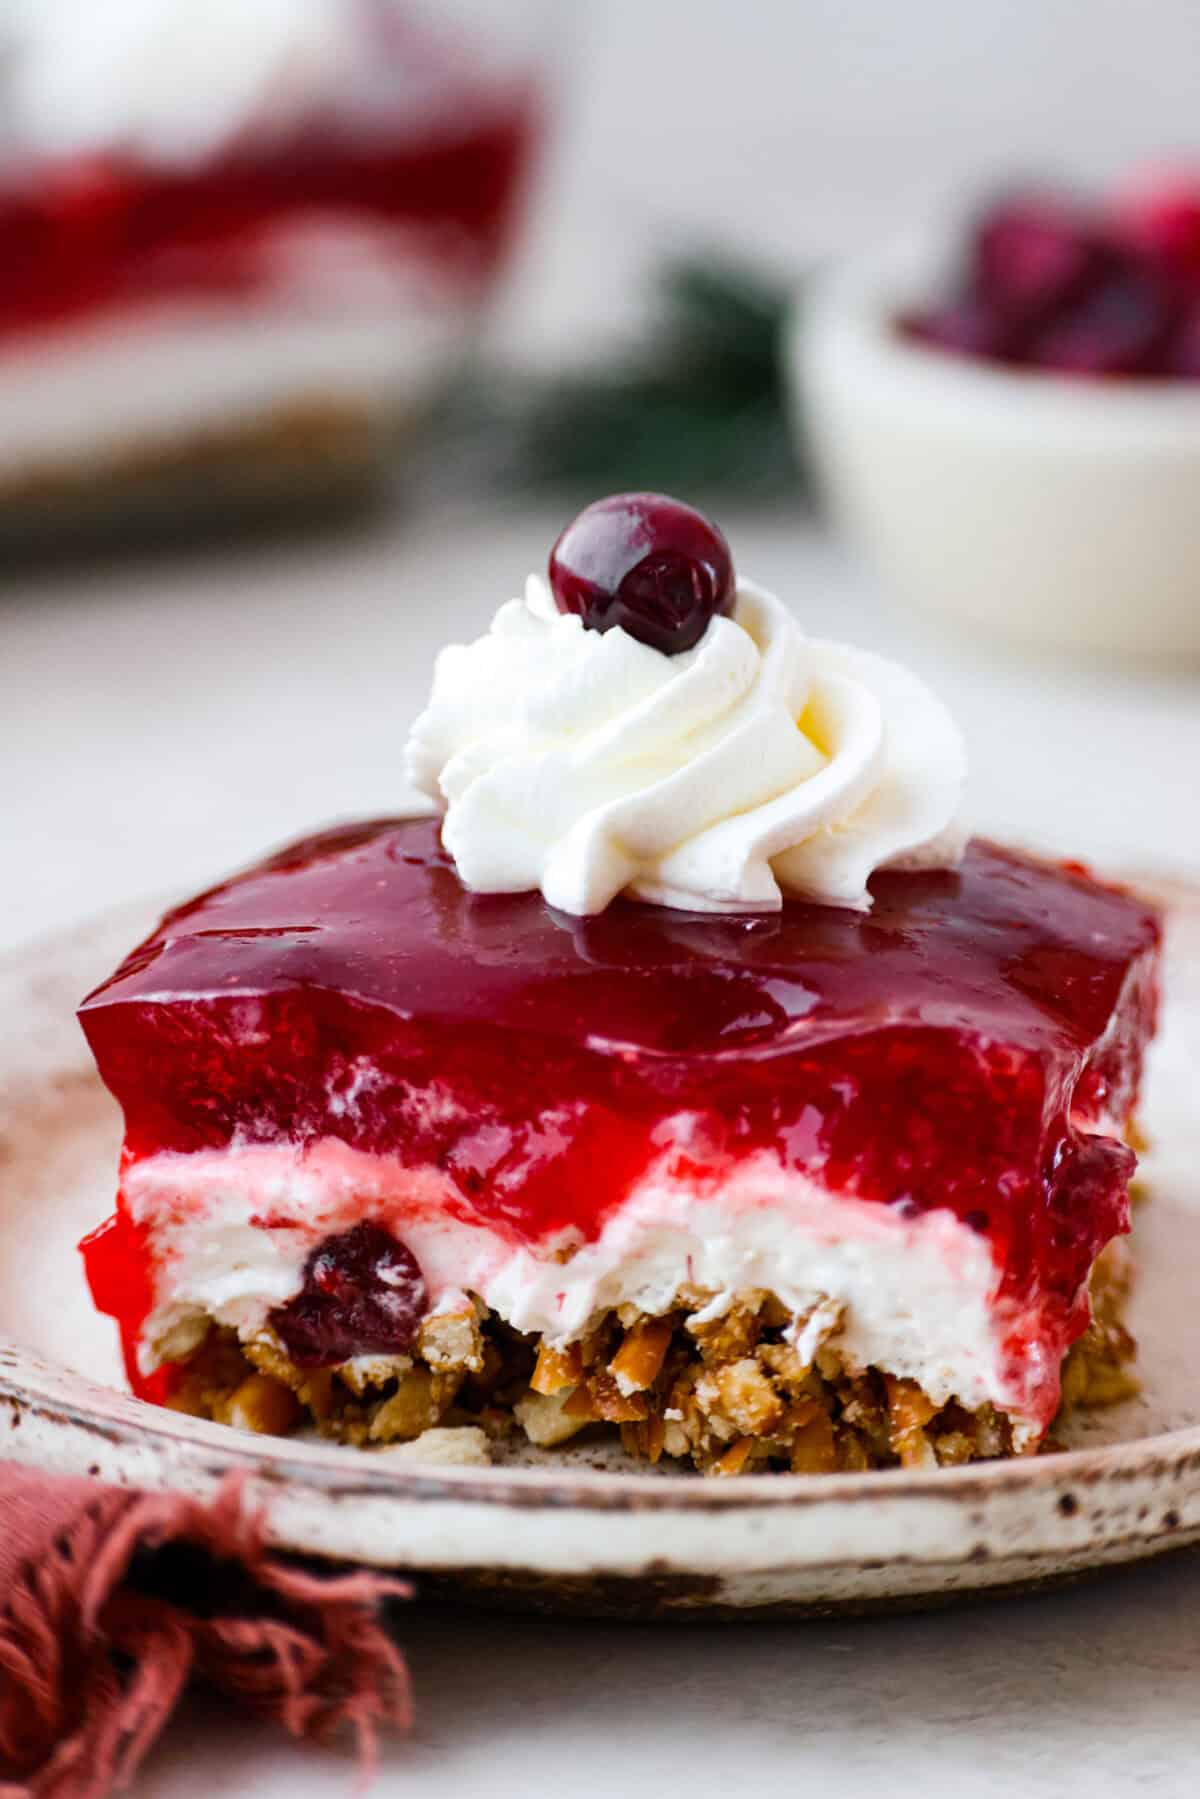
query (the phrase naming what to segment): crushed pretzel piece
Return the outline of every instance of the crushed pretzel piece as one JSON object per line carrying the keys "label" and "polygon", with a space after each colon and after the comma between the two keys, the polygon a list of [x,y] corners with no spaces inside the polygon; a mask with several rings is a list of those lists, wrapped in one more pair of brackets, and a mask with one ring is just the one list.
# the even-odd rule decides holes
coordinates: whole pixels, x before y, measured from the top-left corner
{"label": "crushed pretzel piece", "polygon": [[645,1459],[653,1465],[659,1461],[664,1451],[668,1426],[662,1415],[650,1417],[643,1421],[627,1422],[620,1426],[623,1445],[630,1453]]}
{"label": "crushed pretzel piece", "polygon": [[584,1370],[579,1345],[571,1345],[564,1348],[552,1347],[543,1342],[539,1348],[536,1364],[530,1382],[533,1392],[548,1396],[576,1387],[582,1379]]}
{"label": "crushed pretzel piece", "polygon": [[675,1318],[669,1315],[661,1317],[643,1317],[627,1332],[619,1349],[609,1365],[609,1370],[622,1393],[626,1395],[646,1390],[653,1385],[661,1369],[675,1329]]}
{"label": "crushed pretzel piece", "polygon": [[435,1370],[465,1369],[473,1373],[483,1371],[483,1342],[479,1318],[472,1308],[435,1314],[423,1320],[418,1333],[416,1348],[418,1356]]}
{"label": "crushed pretzel piece", "polygon": [[976,1446],[973,1437],[964,1431],[948,1431],[937,1434],[934,1438],[932,1445],[938,1464],[944,1466],[962,1465],[974,1458]]}
{"label": "crushed pretzel piece", "polygon": [[752,1353],[760,1337],[762,1326],[759,1312],[763,1295],[751,1293],[716,1317],[702,1322],[688,1321],[687,1328],[698,1344],[703,1361],[709,1365],[717,1365],[747,1356]]}
{"label": "crushed pretzel piece", "polygon": [[717,1477],[725,1477],[734,1476],[742,1473],[755,1448],[755,1439],[751,1436],[745,1436],[734,1442],[708,1469],[708,1473]]}
{"label": "crushed pretzel piece", "polygon": [[1102,1323],[1096,1318],[1068,1353],[1062,1376],[1062,1397],[1064,1407],[1102,1407],[1136,1396],[1141,1384],[1128,1366],[1135,1353],[1135,1344],[1130,1334],[1119,1325]]}
{"label": "crushed pretzel piece", "polygon": [[606,1370],[601,1370],[590,1375],[584,1385],[576,1389],[566,1402],[564,1409],[567,1415],[587,1420],[601,1420],[611,1423],[622,1423],[643,1420],[649,1415],[649,1406],[644,1394],[624,1394],[611,1374]]}
{"label": "crushed pretzel piece", "polygon": [[363,1355],[339,1366],[336,1371],[339,1379],[359,1398],[365,1397],[374,1390],[387,1388],[414,1367],[411,1356]]}
{"label": "crushed pretzel piece", "polygon": [[473,1425],[461,1427],[431,1427],[415,1439],[386,1444],[375,1449],[374,1454],[379,1458],[386,1458],[389,1464],[408,1465],[430,1465],[443,1467],[488,1466],[492,1461],[488,1437],[482,1428]]}
{"label": "crushed pretzel piece", "polygon": [[756,1359],[748,1356],[705,1374],[697,1384],[696,1397],[702,1408],[716,1424],[728,1421],[736,1433],[753,1436],[768,1436],[784,1414],[784,1404]]}
{"label": "crushed pretzel piece", "polygon": [[294,1426],[300,1414],[300,1405],[295,1395],[288,1387],[261,1373],[255,1372],[246,1377],[229,1395],[214,1408],[213,1414],[217,1421],[260,1434],[284,1435]]}
{"label": "crushed pretzel piece", "polygon": [[887,1375],[885,1379],[888,1411],[888,1429],[891,1447],[904,1467],[930,1466],[936,1458],[924,1430],[938,1409],[916,1382]]}
{"label": "crushed pretzel piece", "polygon": [[797,1397],[809,1388],[814,1388],[820,1383],[814,1380],[811,1362],[801,1357],[794,1344],[785,1340],[777,1343],[761,1344],[758,1350],[758,1359],[769,1372],[781,1389],[791,1397]]}
{"label": "crushed pretzel piece", "polygon": [[857,1432],[849,1428],[844,1428],[837,1433],[837,1452],[839,1469],[844,1472],[860,1472],[868,1470],[873,1464],[866,1445]]}
{"label": "crushed pretzel piece", "polygon": [[567,1413],[567,1402],[571,1395],[564,1393],[549,1395],[531,1391],[514,1403],[513,1413],[529,1441],[540,1447],[552,1447],[568,1440],[585,1427],[589,1419]]}
{"label": "crushed pretzel piece", "polygon": [[427,1368],[415,1367],[400,1378],[395,1393],[383,1401],[370,1420],[367,1432],[370,1441],[412,1440],[438,1423],[452,1402],[460,1377],[437,1374]]}
{"label": "crushed pretzel piece", "polygon": [[827,1412],[815,1405],[791,1435],[790,1466],[794,1473],[823,1473],[837,1471],[838,1457],[833,1421]]}

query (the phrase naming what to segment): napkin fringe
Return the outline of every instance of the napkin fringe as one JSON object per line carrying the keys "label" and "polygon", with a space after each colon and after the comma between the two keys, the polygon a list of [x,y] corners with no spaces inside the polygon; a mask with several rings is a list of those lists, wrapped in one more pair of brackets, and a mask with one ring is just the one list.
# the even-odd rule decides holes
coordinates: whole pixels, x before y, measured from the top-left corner
{"label": "napkin fringe", "polygon": [[[262,1513],[245,1505],[242,1480],[232,1476],[211,1502],[169,1493],[140,1493],[68,1483],[87,1497],[22,1563],[0,1599],[0,1771],[21,1778],[0,1782],[0,1799],[96,1799],[127,1784],[165,1723],[190,1677],[202,1680],[298,1737],[326,1741],[348,1726],[354,1733],[364,1780],[373,1769],[379,1728],[409,1726],[412,1700],[404,1661],[376,1612],[381,1600],[411,1596],[405,1581],[363,1571],[331,1576],[282,1560],[267,1550]],[[184,1579],[178,1598],[159,1593],[150,1557],[177,1544],[201,1553],[210,1579]],[[220,1600],[232,1578],[240,1589],[233,1604]],[[5,1512],[19,1512],[21,1500],[8,1491]]]}

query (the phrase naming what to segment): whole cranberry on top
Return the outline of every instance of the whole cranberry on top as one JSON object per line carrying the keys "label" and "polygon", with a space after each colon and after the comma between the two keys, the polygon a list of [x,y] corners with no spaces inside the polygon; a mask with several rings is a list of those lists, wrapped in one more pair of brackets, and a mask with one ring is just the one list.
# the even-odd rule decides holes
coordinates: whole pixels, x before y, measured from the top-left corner
{"label": "whole cranberry on top", "polygon": [[666,495],[642,492],[612,495],[590,505],[565,528],[552,549],[549,561],[549,582],[559,612],[580,616],[586,629],[603,632],[618,626],[646,645],[670,655],[695,647],[714,615],[731,615],[737,597],[732,558],[723,534],[702,513]]}

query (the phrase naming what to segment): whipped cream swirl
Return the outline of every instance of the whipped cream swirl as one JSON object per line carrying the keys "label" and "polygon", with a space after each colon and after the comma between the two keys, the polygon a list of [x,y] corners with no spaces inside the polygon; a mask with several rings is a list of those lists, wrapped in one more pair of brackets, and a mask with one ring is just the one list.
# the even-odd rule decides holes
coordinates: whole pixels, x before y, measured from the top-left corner
{"label": "whipped cream swirl", "polygon": [[966,837],[958,817],[966,771],[964,741],[945,708],[917,677],[888,660],[838,643],[807,638],[779,600],[751,583],[740,582],[733,617],[715,617],[694,649],[671,657],[616,629],[600,634],[557,612],[545,581],[531,575],[524,598],[501,606],[488,633],[468,646],[449,646],[438,657],[429,705],[413,727],[405,755],[408,778],[444,812],[443,839],[467,888],[481,892],[541,890],[548,903],[574,915],[596,914],[619,893],[693,912],[731,913],[779,909],[784,893],[859,911],[869,909],[868,878],[879,868],[952,868],[961,856]]}

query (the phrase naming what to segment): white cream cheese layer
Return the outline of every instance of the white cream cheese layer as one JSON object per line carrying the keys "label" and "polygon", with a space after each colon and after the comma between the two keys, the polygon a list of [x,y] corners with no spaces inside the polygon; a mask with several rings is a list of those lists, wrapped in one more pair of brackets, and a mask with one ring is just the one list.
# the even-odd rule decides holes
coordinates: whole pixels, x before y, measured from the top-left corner
{"label": "white cream cheese layer", "polygon": [[[1039,1345],[1035,1334],[1018,1366],[1004,1344],[1019,1322],[998,1296],[999,1276],[987,1242],[946,1210],[907,1219],[887,1207],[836,1195],[760,1151],[703,1187],[672,1172],[670,1149],[645,1173],[593,1241],[581,1244],[564,1261],[562,1235],[532,1247],[503,1232],[451,1215],[463,1203],[440,1170],[414,1170],[326,1139],[303,1156],[274,1146],[154,1156],[127,1171],[124,1190],[133,1218],[147,1226],[158,1269],[156,1304],[143,1333],[141,1360],[149,1373],[164,1349],[207,1316],[249,1335],[300,1288],[305,1260],[319,1240],[367,1217],[392,1230],[421,1264],[434,1310],[454,1309],[469,1289],[515,1329],[565,1343],[581,1333],[595,1314],[627,1302],[651,1314],[667,1310],[683,1287],[713,1293],[713,1315],[747,1289],[770,1290],[799,1318],[825,1300],[843,1309],[837,1345],[849,1361],[917,1380],[938,1404],[956,1398],[971,1410],[987,1401],[1040,1430],[1056,1409],[1061,1345]],[[679,1139],[686,1142],[690,1120],[678,1119]]]}
{"label": "white cream cheese layer", "polygon": [[429,704],[413,727],[405,755],[408,778],[444,811],[443,840],[466,887],[482,892],[541,891],[550,904],[576,915],[594,915],[622,891],[663,906],[715,913],[780,909],[784,893],[835,906],[869,909],[868,878],[879,868],[953,868],[966,842],[959,815],[966,773],[964,741],[940,700],[908,669],[851,646],[806,637],[792,613],[768,591],[740,581],[733,616],[715,616],[694,648],[671,656],[618,629],[600,633],[557,611],[545,581],[531,575],[524,598],[501,606],[488,633],[469,645],[451,645],[438,656]]}

